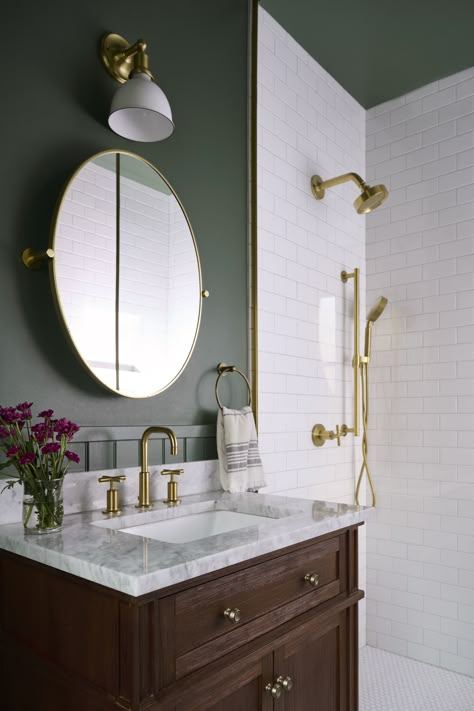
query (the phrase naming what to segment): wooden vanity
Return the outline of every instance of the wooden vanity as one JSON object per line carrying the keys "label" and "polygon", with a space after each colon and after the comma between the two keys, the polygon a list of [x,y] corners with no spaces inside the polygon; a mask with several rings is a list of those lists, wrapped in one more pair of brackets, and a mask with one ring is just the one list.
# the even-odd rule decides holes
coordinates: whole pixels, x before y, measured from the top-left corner
{"label": "wooden vanity", "polygon": [[357,586],[357,524],[139,597],[133,597],[5,551],[0,551],[0,708],[4,711],[110,711],[119,709],[157,711],[358,711],[358,645],[357,602],[364,596]]}

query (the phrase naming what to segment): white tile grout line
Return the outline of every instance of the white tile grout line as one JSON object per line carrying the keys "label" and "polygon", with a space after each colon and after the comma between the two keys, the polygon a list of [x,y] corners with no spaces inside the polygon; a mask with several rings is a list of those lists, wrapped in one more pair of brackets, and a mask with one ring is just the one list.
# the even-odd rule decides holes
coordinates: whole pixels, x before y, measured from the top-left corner
{"label": "white tile grout line", "polygon": [[368,646],[360,651],[360,711],[474,711],[474,678],[466,676]]}

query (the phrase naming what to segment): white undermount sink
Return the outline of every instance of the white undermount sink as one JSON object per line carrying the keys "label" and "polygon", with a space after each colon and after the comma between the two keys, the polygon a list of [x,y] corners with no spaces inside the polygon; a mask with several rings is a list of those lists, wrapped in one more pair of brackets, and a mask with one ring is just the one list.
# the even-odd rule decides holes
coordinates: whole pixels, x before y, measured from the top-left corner
{"label": "white undermount sink", "polygon": [[118,529],[123,532],[155,539],[171,543],[184,543],[263,523],[267,517],[230,511],[217,510],[188,515],[166,520]]}
{"label": "white undermount sink", "polygon": [[196,507],[190,507],[188,512],[185,505],[175,510],[171,516],[168,510],[161,509],[115,517],[105,520],[90,522],[95,526],[112,529],[120,532],[153,539],[169,543],[181,544],[199,540],[213,536],[278,520],[294,513],[285,510],[275,511],[270,515],[243,512],[217,508],[209,502],[196,511]]}

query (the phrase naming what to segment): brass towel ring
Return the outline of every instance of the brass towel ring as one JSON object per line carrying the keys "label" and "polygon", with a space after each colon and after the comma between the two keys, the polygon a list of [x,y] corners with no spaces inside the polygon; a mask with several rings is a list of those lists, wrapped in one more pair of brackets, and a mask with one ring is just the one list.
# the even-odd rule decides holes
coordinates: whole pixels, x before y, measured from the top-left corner
{"label": "brass towel ring", "polygon": [[248,394],[249,400],[248,405],[250,408],[252,404],[251,391],[251,386],[249,381],[243,372],[233,365],[229,366],[222,362],[218,364],[216,369],[218,373],[215,386],[215,394],[218,405],[221,410],[224,408],[219,398],[218,389],[220,378],[228,373],[238,373],[244,380],[247,386],[248,390]]}

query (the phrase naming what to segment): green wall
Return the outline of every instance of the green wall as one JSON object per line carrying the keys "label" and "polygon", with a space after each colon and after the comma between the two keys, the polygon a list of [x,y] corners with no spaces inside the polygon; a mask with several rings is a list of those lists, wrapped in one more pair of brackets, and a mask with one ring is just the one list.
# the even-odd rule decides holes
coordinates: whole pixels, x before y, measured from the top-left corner
{"label": "green wall", "polygon": [[[1,242],[0,278],[3,316],[2,320],[0,404],[7,405],[30,399],[38,409],[49,407],[85,426],[124,426],[158,424],[185,425],[215,422],[216,410],[214,391],[216,363],[224,361],[247,368],[247,59],[248,0],[150,0],[134,5],[122,0],[83,0],[77,3],[56,0],[37,3],[20,0],[6,5],[2,12],[5,65],[2,117],[2,188],[0,192]],[[180,379],[163,393],[152,398],[135,400],[113,395],[96,383],[76,360],[63,335],[53,305],[47,271],[32,273],[22,266],[19,256],[25,246],[46,247],[55,203],[62,186],[79,163],[97,151],[118,147],[136,152],[152,162],[172,184],[186,208],[195,233],[202,262],[203,285],[212,295],[203,302],[202,325],[194,354]],[[148,41],[151,69],[170,100],[176,129],[171,138],[161,143],[139,144],[118,137],[107,128],[107,111],[117,85],[108,77],[99,60],[98,47],[102,33],[113,31],[133,41],[142,36]]]}

